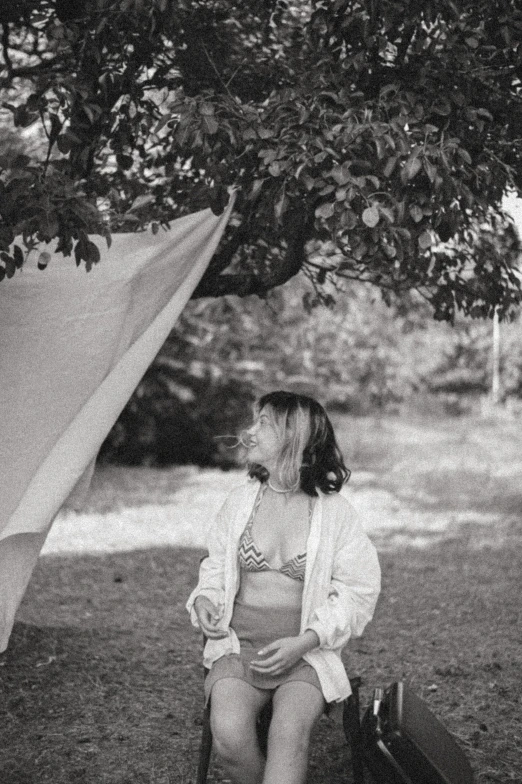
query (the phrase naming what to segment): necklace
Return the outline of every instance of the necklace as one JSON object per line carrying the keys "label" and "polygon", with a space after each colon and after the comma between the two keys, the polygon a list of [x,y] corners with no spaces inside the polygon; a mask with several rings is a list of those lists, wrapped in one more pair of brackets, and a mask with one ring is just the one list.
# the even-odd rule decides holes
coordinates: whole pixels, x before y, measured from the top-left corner
{"label": "necklace", "polygon": [[292,489],[282,489],[274,487],[270,481],[269,479],[267,482],[269,488],[275,492],[277,493],[286,494],[294,492],[294,490]]}

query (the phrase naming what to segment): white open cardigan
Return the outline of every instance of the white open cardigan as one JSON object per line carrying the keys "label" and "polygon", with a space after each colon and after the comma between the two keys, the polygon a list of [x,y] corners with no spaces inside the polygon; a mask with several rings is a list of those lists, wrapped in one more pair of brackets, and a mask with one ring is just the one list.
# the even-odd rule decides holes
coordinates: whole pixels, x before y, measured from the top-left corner
{"label": "white open cardigan", "polygon": [[[342,701],[352,692],[341,658],[341,651],[351,637],[359,637],[372,617],[380,589],[380,570],[375,548],[358,523],[354,509],[344,497],[336,493],[327,495],[320,492],[314,507],[308,541],[302,604],[301,633],[310,628],[317,633],[321,645],[304,655],[304,659],[316,670],[326,702]],[[198,584],[190,596],[186,606],[194,626],[199,626],[193,605],[197,595],[207,596],[222,612],[219,626],[228,632],[227,638],[208,639],[204,651],[204,665],[209,668],[221,656],[240,652],[239,640],[230,625],[235,597],[239,587],[240,573],[238,558],[239,539],[251,513],[260,484],[257,480],[250,479],[229,494],[208,533],[207,540],[209,557],[204,559],[201,564]]]}

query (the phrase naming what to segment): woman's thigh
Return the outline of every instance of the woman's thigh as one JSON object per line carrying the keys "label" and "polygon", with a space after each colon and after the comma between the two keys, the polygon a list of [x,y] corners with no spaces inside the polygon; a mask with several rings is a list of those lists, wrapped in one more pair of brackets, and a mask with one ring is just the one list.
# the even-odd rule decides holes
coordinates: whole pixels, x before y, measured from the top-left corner
{"label": "woman's thigh", "polygon": [[239,678],[227,677],[214,682],[211,693],[211,723],[212,731],[215,737],[223,736],[234,737],[239,741],[255,732],[256,720],[261,710],[270,699],[272,693],[255,688]]}
{"label": "woman's thigh", "polygon": [[277,687],[273,699],[273,711],[270,729],[274,736],[286,739],[291,742],[292,738],[304,740],[308,738],[315,724],[324,712],[326,703],[322,693],[317,687],[307,682],[292,681]]}

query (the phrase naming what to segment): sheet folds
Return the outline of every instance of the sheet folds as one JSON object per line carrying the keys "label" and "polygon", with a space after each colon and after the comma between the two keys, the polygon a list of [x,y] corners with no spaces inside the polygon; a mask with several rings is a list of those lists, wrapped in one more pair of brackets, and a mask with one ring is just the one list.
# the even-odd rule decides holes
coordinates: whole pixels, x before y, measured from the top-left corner
{"label": "sheet folds", "polygon": [[[102,238],[94,237],[103,259],[89,272],[75,266],[74,260],[55,253],[55,245],[39,247],[15,276],[0,283],[0,542],[0,652],[6,648],[16,612],[53,519],[68,497],[71,504],[87,487],[100,446],[146,370],[164,342],[211,259],[228,220],[233,200],[220,218],[205,210],[173,221],[168,231],[114,234],[110,249]],[[37,269],[37,258],[43,250],[51,252],[51,261],[43,272]]]}

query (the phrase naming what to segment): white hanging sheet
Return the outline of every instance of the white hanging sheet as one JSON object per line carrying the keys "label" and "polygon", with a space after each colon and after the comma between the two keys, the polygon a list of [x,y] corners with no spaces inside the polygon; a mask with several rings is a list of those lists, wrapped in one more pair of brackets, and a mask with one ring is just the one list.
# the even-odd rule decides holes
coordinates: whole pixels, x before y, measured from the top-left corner
{"label": "white hanging sheet", "polygon": [[[169,231],[114,234],[110,249],[103,238],[92,237],[100,249],[102,260],[89,272],[76,266],[73,258],[54,253],[55,245],[41,245],[14,276],[0,283],[0,652],[6,648],[16,612],[53,519],[68,497],[70,502],[88,486],[98,450],[146,370],[161,347],[202,276],[222,236],[232,208],[232,199],[226,211],[217,218],[209,209],[172,221]],[[41,251],[52,253],[47,269],[38,271],[37,260]]]}

